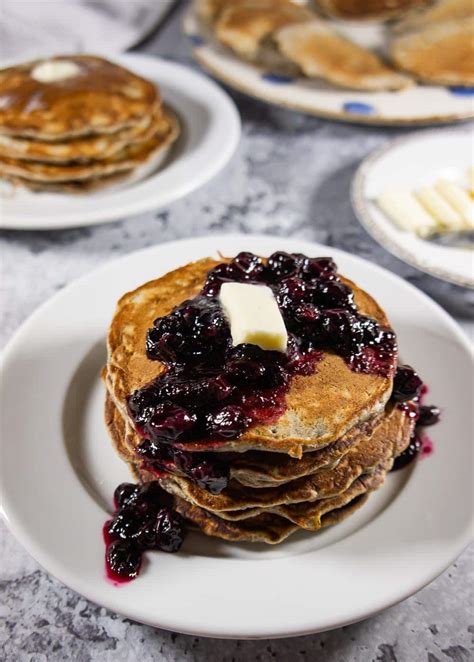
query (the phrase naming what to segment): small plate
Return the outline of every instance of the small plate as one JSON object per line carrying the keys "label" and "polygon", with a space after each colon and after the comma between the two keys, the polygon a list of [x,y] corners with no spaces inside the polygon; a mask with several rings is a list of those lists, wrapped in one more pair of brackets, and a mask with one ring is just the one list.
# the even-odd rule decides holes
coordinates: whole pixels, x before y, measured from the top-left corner
{"label": "small plate", "polygon": [[442,246],[420,238],[415,234],[401,230],[379,209],[373,200],[386,189],[404,189],[411,190],[426,185],[431,185],[438,179],[443,177],[454,180],[461,184],[468,185],[468,168],[473,165],[472,147],[473,133],[465,130],[434,130],[396,139],[367,157],[358,168],[352,183],[352,203],[357,217],[371,236],[390,252],[409,264],[425,272],[447,281],[470,288],[474,287],[474,253],[472,249]]}
{"label": "small plate", "polygon": [[[45,569],[86,598],[135,620],[165,629],[213,637],[264,638],[298,635],[334,628],[369,616],[413,594],[449,566],[469,541],[472,522],[472,455],[471,424],[472,366],[469,345],[456,324],[441,308],[414,287],[381,268],[346,253],[310,242],[260,236],[213,236],[160,245],[128,255],[71,284],[37,310],[19,329],[5,351],[2,379],[0,457],[0,500],[8,525],[17,538]],[[104,392],[99,373],[106,359],[105,335],[117,300],[123,293],[182,264],[208,255],[233,254],[246,249],[265,256],[277,250],[334,256],[342,272],[372,293],[385,309],[397,330],[404,360],[415,365],[430,386],[430,399],[444,408],[443,422],[433,429],[434,454],[388,477],[386,485],[370,497],[368,504],[344,522],[315,534],[299,533],[278,546],[229,543],[194,533],[189,534],[179,554],[148,553],[139,579],[117,587],[106,581],[101,527],[111,511],[112,492],[118,483],[131,478],[126,466],[113,451],[103,423]]]}
{"label": "small plate", "polygon": [[34,193],[21,188],[15,189],[6,182],[0,182],[0,228],[39,230],[84,226],[107,222],[166,206],[203,185],[220,171],[232,157],[239,143],[241,128],[240,117],[234,104],[228,95],[210,79],[179,64],[144,55],[127,54],[108,58],[140,75],[155,82],[159,85],[164,100],[176,113],[181,124],[181,134],[163,163],[154,162],[155,172],[150,173],[147,165],[139,174],[139,182],[136,176],[118,186],[87,194]]}
{"label": "small plate", "polygon": [[[192,5],[184,16],[183,29],[192,44],[194,57],[210,74],[233,88],[264,101],[320,117],[354,123],[407,126],[454,122],[474,117],[474,106],[473,102],[474,88],[446,87],[426,85],[417,85],[402,91],[366,92],[339,88],[323,81],[276,75],[263,68],[238,58],[232,51],[219,44],[197,15]],[[383,50],[388,39],[383,26],[373,23],[362,25],[338,22],[338,28],[350,39],[364,47]]]}

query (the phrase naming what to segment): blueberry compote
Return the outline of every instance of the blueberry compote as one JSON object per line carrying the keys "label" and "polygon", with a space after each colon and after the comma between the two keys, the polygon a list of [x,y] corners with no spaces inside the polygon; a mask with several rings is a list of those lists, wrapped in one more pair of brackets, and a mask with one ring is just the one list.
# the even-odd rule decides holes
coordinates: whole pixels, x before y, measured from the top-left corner
{"label": "blueberry compote", "polygon": [[413,461],[420,453],[427,454],[432,453],[432,444],[424,432],[424,428],[439,423],[441,413],[439,408],[433,405],[424,405],[423,400],[428,391],[426,386],[412,367],[407,365],[399,365],[394,378],[394,384],[391,399],[416,423],[408,446],[404,452],[396,458],[392,470],[393,471],[403,468]]}
{"label": "blueberry compote", "polygon": [[[274,422],[285,410],[285,396],[294,374],[312,374],[325,349],[342,357],[353,371],[387,376],[394,373],[397,351],[395,335],[392,330],[359,313],[351,289],[338,277],[336,265],[331,258],[309,258],[303,255],[277,252],[264,261],[251,253],[241,253],[230,262],[220,264],[209,272],[203,288],[195,298],[184,302],[167,315],[155,320],[146,338],[147,357],[164,363],[165,371],[151,383],[132,394],[128,401],[129,412],[143,441],[138,452],[160,471],[173,467],[216,494],[227,485],[227,472],[209,452],[203,457],[189,453],[189,448],[211,450],[220,443],[237,438],[253,424]],[[233,347],[229,326],[219,303],[219,293],[222,283],[231,281],[265,284],[273,290],[289,334],[287,353],[261,350],[257,345],[243,344]]]}
{"label": "blueberry compote", "polygon": [[117,487],[114,494],[115,510],[114,517],[105,523],[103,532],[106,545],[106,565],[108,577],[115,582],[122,583],[136,578],[140,570],[143,551],[156,549],[168,552],[176,552],[183,542],[183,522],[180,516],[165,505],[167,497],[156,480],[141,486],[127,483],[123,483]]}

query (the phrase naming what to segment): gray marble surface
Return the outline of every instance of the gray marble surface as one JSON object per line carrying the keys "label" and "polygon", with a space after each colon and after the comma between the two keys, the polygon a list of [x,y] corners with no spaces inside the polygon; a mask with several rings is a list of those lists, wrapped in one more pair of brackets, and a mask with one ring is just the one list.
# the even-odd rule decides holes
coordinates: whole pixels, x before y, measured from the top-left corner
{"label": "gray marble surface", "polygon": [[[473,294],[429,277],[400,262],[374,243],[359,225],[349,203],[349,185],[357,165],[366,154],[402,132],[394,130],[341,125],[270,107],[233,93],[243,119],[244,131],[239,151],[225,170],[201,190],[161,211],[92,228],[52,232],[4,232],[0,234],[2,347],[29,313],[58,290],[106,261],[140,248],[177,238],[220,232],[267,233],[313,240],[353,252],[396,272],[432,296],[458,320],[468,333],[472,333],[474,305]],[[85,600],[48,575],[19,545],[0,520],[0,659],[13,662],[74,661],[179,661],[289,660],[340,662],[466,662],[474,658],[473,545],[440,577],[413,597],[371,619],[335,631],[294,639],[267,641],[221,641],[169,633],[131,622]],[[179,10],[137,50],[161,55],[193,66],[186,41],[179,35]]]}

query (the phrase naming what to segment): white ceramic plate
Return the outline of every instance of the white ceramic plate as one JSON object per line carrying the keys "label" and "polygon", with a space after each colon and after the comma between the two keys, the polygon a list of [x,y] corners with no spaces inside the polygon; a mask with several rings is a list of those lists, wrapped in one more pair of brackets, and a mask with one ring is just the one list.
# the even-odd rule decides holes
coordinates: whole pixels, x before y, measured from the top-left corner
{"label": "white ceramic plate", "polygon": [[352,201],[355,212],[362,224],[375,240],[396,256],[419,269],[444,280],[468,287],[474,287],[474,250],[467,248],[457,248],[441,246],[420,238],[414,234],[400,230],[377,206],[373,201],[379,194],[388,189],[412,190],[425,185],[431,185],[441,177],[452,179],[462,185],[468,186],[468,168],[474,165],[473,156],[473,135],[471,131],[461,130],[432,130],[397,139],[367,157],[356,172],[352,185]]}
{"label": "white ceramic plate", "polygon": [[159,170],[150,173],[148,168],[139,174],[142,178],[126,181],[120,186],[83,195],[36,193],[21,189],[12,190],[12,186],[5,182],[0,183],[0,228],[42,230],[91,225],[115,220],[166,206],[203,185],[220,171],[231,158],[239,142],[241,129],[240,118],[233,102],[221,88],[208,78],[179,64],[149,56],[134,54],[109,57],[137,74],[156,82],[160,87],[164,101],[176,112],[181,123],[181,134]]}
{"label": "white ceramic plate", "polygon": [[[417,85],[403,91],[365,92],[338,88],[322,81],[274,75],[266,69],[244,61],[217,42],[208,29],[196,15],[194,8],[190,7],[183,21],[183,28],[192,43],[194,56],[201,66],[222,82],[240,91],[265,101],[321,117],[358,123],[384,125],[400,125],[404,126],[450,122],[474,117],[474,88],[450,88],[427,85]],[[338,22],[338,27],[347,37],[362,46],[383,51],[386,46],[387,37],[383,27],[375,23],[359,24]]]}
{"label": "white ceramic plate", "polygon": [[[43,567],[85,597],[127,617],[171,630],[216,637],[276,637],[299,635],[340,626],[369,616],[409,596],[443,572],[469,541],[472,518],[472,446],[470,421],[472,377],[468,343],[459,329],[449,316],[424,294],[391,273],[349,254],[313,243],[260,236],[221,236],[189,240],[156,246],[123,258],[73,283],[45,304],[24,323],[6,349],[2,378],[0,466],[1,503],[9,528]],[[343,273],[371,292],[386,309],[399,335],[404,361],[414,363],[431,388],[430,399],[444,409],[443,423],[433,429],[434,454],[408,469],[390,475],[385,486],[370,498],[368,504],[345,522],[316,534],[298,534],[277,546],[231,544],[194,533],[188,536],[180,554],[148,553],[139,579],[117,588],[106,581],[101,528],[111,509],[112,491],[121,480],[130,480],[127,468],[113,452],[102,419],[104,393],[99,374],[106,357],[104,337],[117,299],[126,291],[177,266],[203,256],[250,250],[263,255],[282,249],[316,255],[333,254]]]}

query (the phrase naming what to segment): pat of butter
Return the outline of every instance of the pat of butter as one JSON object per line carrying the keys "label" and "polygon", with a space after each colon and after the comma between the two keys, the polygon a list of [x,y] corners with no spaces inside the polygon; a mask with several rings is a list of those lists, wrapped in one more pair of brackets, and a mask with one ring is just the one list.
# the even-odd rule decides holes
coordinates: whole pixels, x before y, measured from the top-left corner
{"label": "pat of butter", "polygon": [[267,286],[241,283],[223,283],[220,292],[220,302],[230,324],[233,346],[243,343],[247,343],[257,345],[265,350],[273,350],[285,352],[287,347],[288,334],[280,311],[271,289]]}
{"label": "pat of butter", "polygon": [[65,60],[46,60],[35,66],[31,73],[32,78],[40,82],[47,83],[59,81],[78,75],[81,70],[77,64],[73,62]]}

